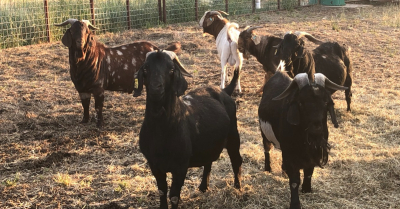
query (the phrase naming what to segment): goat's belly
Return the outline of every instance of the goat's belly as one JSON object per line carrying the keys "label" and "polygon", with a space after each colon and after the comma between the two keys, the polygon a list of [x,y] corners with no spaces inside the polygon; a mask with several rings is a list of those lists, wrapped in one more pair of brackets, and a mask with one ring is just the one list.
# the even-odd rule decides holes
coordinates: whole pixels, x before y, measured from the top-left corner
{"label": "goat's belly", "polygon": [[259,120],[260,124],[260,128],[262,132],[269,142],[273,143],[275,148],[280,149],[280,144],[276,137],[274,133],[271,125],[268,121],[264,121],[260,118]]}

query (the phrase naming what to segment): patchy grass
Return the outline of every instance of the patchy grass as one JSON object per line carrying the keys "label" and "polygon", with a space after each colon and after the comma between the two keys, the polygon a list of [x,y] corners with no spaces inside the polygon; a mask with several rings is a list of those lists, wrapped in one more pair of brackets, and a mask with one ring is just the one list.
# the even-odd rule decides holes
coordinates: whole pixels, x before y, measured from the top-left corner
{"label": "patchy grass", "polygon": [[[8,49],[0,51],[0,143],[0,191],[0,208],[157,208],[159,204],[156,183],[138,147],[138,135],[144,115],[145,96],[134,98],[130,95],[117,92],[106,92],[104,113],[105,127],[100,133],[95,127],[94,121],[86,125],[79,124],[83,112],[78,95],[70,81],[67,49],[59,42],[45,44]],[[331,150],[329,164],[323,169],[316,168],[313,178],[313,194],[300,194],[300,200],[305,208],[399,208],[400,196],[400,78],[398,67],[400,63],[399,47],[398,6],[384,6],[356,9],[329,8],[316,6],[297,10],[262,13],[248,16],[236,16],[234,20],[243,27],[247,25],[261,25],[265,27],[257,30],[259,34],[274,34],[280,36],[287,31],[304,30],[325,41],[337,41],[351,47],[351,56],[354,64],[352,112],[347,112],[344,92],[334,93],[339,128],[335,129],[329,121]],[[262,84],[264,74],[261,65],[252,57],[244,62],[242,74],[243,94],[234,96],[238,105],[237,113],[241,140],[241,153],[244,159],[243,170],[242,191],[233,188],[233,176],[228,155],[225,150],[212,167],[209,192],[202,193],[197,190],[201,180],[202,168],[190,168],[182,190],[182,208],[288,208],[290,195],[288,179],[281,171],[281,152],[272,150],[272,173],[263,172],[264,162],[262,143],[258,126],[257,108],[261,97],[255,92]],[[190,89],[205,85],[219,85],[220,62],[218,58],[214,40],[211,36],[203,37],[196,22],[142,30],[134,30],[114,34],[110,33],[97,37],[100,41],[112,46],[139,40],[149,40],[162,47],[173,41],[181,41],[183,50],[180,60],[195,77],[188,79]],[[91,114],[94,118],[94,104],[91,104]],[[315,47],[312,43],[306,42],[307,47]]]}

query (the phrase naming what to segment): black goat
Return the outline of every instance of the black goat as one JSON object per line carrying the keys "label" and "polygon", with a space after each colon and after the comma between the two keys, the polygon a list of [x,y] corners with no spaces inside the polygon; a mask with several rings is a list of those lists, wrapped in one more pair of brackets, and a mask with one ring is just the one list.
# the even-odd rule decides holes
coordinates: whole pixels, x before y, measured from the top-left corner
{"label": "black goat", "polygon": [[[280,61],[280,57],[275,56],[277,51],[276,46],[282,42],[282,38],[271,35],[259,36],[253,31],[258,28],[262,28],[262,26],[255,26],[253,27],[247,26],[244,30],[240,32],[238,43],[238,50],[242,53],[244,58],[249,59],[252,54],[263,66],[263,68],[266,73],[264,81],[262,87],[256,92],[262,92],[263,86],[275,72]],[[321,44],[322,42],[312,37],[309,37],[309,40],[317,44]]]}
{"label": "black goat", "polygon": [[[301,208],[298,194],[298,190],[300,183],[300,169],[304,170],[304,178],[302,188],[302,192],[311,192],[311,179],[315,165],[321,167],[327,163],[328,159],[328,153],[330,148],[328,141],[327,112],[329,111],[333,116],[334,106],[329,89],[338,90],[343,90],[348,89],[332,82],[323,75],[319,73],[315,74],[315,80],[309,80],[307,73],[301,73],[295,76],[294,81],[289,77],[287,73],[282,70],[278,70],[264,86],[262,98],[259,107],[258,111],[260,126],[265,152],[265,170],[271,171],[269,154],[272,144],[282,151],[283,167],[289,178],[291,197],[290,208]],[[332,123],[337,124],[335,117],[332,117]],[[279,66],[283,69],[284,63]]]}
{"label": "black goat", "polygon": [[188,168],[204,166],[202,181],[199,187],[200,191],[207,191],[212,162],[217,160],[224,147],[228,150],[234,173],[234,187],[240,189],[240,180],[242,159],[239,152],[240,144],[240,137],[237,129],[236,106],[234,101],[230,96],[234,90],[239,74],[236,68],[232,82],[223,90],[211,87],[205,87],[194,90],[183,97],[179,98],[187,90],[187,82],[183,76],[191,76],[181,65],[175,53],[165,50],[149,53],[144,64],[139,71],[138,78],[139,84],[133,96],[140,96],[144,83],[146,88],[146,105],[145,116],[139,136],[139,144],[141,151],[147,159],[152,172],[156,179],[160,195],[160,208],[168,208],[167,197],[167,189],[166,172],[172,172],[172,183],[169,196],[172,208],[177,208],[180,198],[180,194]]}
{"label": "black goat", "polygon": [[[87,123],[89,120],[89,110],[91,95],[93,94],[95,101],[95,107],[97,115],[97,127],[102,128],[103,124],[103,117],[102,112],[104,100],[104,90],[119,91],[131,93],[133,91],[135,78],[133,77],[144,61],[146,53],[158,49],[158,47],[148,42],[137,42],[112,48],[106,47],[101,43],[96,41],[94,34],[90,31],[97,29],[89,21],[85,20],[79,21],[75,19],[69,19],[60,24],[54,24],[57,26],[71,25],[62,38],[62,43],[69,48],[70,77],[75,87],[79,94],[84,111],[83,118],[81,123]],[[170,50],[180,51],[180,44],[177,43],[169,47]]]}
{"label": "black goat", "polygon": [[[350,108],[352,94],[351,90],[352,80],[352,65],[347,47],[341,46],[335,42],[316,42],[313,36],[304,32],[295,32],[294,34],[288,33],[284,36],[284,40],[277,46],[277,53],[278,57],[286,62],[286,67],[289,72],[289,76],[293,77],[299,73],[304,72],[304,69],[310,71],[309,69],[315,66],[315,72],[324,74],[328,78],[335,83],[342,85],[348,88],[345,92],[345,94],[347,105],[347,111],[351,111],[351,106]],[[320,43],[320,45],[312,51],[312,53],[305,49],[302,37],[305,37],[315,43]],[[333,94],[336,90],[329,90]]]}

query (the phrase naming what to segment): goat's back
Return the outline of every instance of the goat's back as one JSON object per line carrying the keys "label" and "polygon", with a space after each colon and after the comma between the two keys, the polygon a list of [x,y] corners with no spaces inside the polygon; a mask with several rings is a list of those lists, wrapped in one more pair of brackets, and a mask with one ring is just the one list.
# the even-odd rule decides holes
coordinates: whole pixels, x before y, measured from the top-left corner
{"label": "goat's back", "polygon": [[273,127],[278,124],[281,117],[281,110],[287,99],[277,100],[271,100],[281,94],[290,84],[292,80],[286,72],[277,71],[267,82],[264,86],[262,98],[259,107],[258,112],[259,118],[265,121],[269,121],[273,126]]}
{"label": "goat's back", "polygon": [[313,55],[315,62],[316,69],[316,73],[321,73],[325,75],[329,79],[339,85],[343,85],[346,79],[348,66],[346,66],[345,61],[348,57],[345,49],[336,42],[327,42],[322,44],[313,50]]}
{"label": "goat's back", "polygon": [[216,160],[224,147],[228,136],[231,131],[236,128],[236,107],[235,103],[231,97],[223,91],[218,88],[208,87],[203,87],[192,91],[180,98],[187,108],[189,124],[190,124],[192,132],[192,149],[193,151],[190,166],[202,166],[206,162],[211,162]]}

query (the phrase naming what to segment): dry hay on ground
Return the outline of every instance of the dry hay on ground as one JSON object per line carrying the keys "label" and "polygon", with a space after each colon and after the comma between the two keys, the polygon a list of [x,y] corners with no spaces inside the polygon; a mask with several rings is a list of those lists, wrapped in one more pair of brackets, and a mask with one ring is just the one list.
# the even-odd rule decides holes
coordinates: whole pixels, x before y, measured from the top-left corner
{"label": "dry hay on ground", "polygon": [[[157,208],[158,196],[155,180],[138,148],[138,134],[144,114],[145,97],[134,98],[130,95],[116,92],[107,92],[104,112],[105,124],[104,132],[97,132],[94,122],[84,125],[78,124],[83,113],[78,96],[69,77],[67,50],[59,41],[51,44],[45,44],[8,49],[0,51],[0,144],[0,208],[127,208]],[[305,208],[399,208],[400,196],[400,99],[399,56],[400,31],[399,6],[393,6],[353,9],[340,9],[316,6],[292,11],[270,12],[231,18],[243,27],[248,24],[265,26],[258,33],[280,35],[289,30],[306,30],[321,40],[336,41],[349,45],[354,65],[354,75],[352,112],[347,112],[343,92],[337,92],[334,96],[340,128],[334,129],[329,121],[331,151],[329,162],[325,169],[316,168],[313,180],[313,194],[300,194],[300,200]],[[200,168],[190,169],[182,191],[182,208],[288,208],[290,195],[287,176],[282,175],[280,167],[281,153],[277,151],[272,152],[272,173],[263,172],[264,157],[257,117],[257,111],[260,95],[255,93],[262,83],[263,73],[261,65],[253,58],[244,63],[242,74],[243,94],[235,96],[238,106],[239,131],[241,135],[241,153],[244,158],[242,192],[232,188],[233,178],[228,156],[225,151],[219,160],[213,164],[209,191],[203,194],[197,190],[202,172]],[[100,35],[99,40],[112,46],[138,40],[149,40],[162,47],[173,41],[181,41],[183,49],[180,59],[194,76],[189,82],[190,89],[205,85],[219,85],[220,66],[213,37],[203,37],[196,22],[144,30],[134,30],[118,34]],[[90,111],[93,117],[94,111],[93,104]],[[314,46],[307,42],[308,47]]]}

